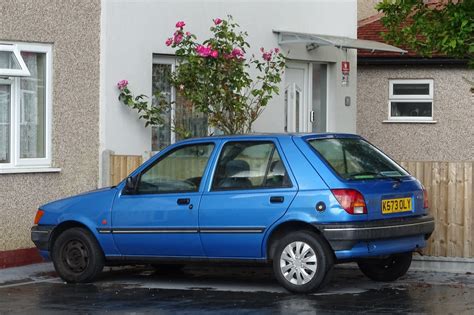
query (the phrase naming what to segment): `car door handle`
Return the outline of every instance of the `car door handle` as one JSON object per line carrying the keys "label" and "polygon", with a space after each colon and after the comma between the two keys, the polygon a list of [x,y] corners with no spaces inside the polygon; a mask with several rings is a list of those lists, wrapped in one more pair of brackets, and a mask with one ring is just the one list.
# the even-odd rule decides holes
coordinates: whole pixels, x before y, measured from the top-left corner
{"label": "car door handle", "polygon": [[177,204],[180,205],[186,205],[190,204],[190,199],[188,198],[180,198],[177,200]]}
{"label": "car door handle", "polygon": [[284,201],[284,197],[282,196],[273,196],[271,197],[270,198],[270,203],[283,203]]}

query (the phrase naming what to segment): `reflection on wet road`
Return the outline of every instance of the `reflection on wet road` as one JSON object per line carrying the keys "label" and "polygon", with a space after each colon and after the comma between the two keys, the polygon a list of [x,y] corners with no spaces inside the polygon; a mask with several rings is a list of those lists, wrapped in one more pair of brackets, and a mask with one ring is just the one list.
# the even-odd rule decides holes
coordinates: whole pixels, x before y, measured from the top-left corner
{"label": "reflection on wet road", "polygon": [[167,313],[194,314],[198,313],[269,314],[281,313],[288,314],[343,313],[444,313],[474,314],[474,275],[466,274],[446,274],[412,271],[398,281],[390,284],[373,282],[365,278],[356,268],[336,268],[332,282],[321,292],[308,295],[296,295],[287,293],[273,280],[271,269],[264,267],[213,266],[215,267],[191,266],[180,272],[173,273],[152,269],[148,267],[121,268],[106,272],[93,284],[68,285],[60,281],[55,274],[47,269],[21,278],[3,280],[0,273],[0,313],[84,313]]}

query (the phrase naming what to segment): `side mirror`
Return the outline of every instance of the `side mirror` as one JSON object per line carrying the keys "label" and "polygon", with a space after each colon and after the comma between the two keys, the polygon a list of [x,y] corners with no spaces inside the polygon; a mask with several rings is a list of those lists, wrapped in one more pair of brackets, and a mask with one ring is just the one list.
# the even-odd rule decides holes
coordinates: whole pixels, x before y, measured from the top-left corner
{"label": "side mirror", "polygon": [[131,176],[127,177],[125,186],[124,191],[125,194],[134,194],[136,189],[136,178],[135,178]]}

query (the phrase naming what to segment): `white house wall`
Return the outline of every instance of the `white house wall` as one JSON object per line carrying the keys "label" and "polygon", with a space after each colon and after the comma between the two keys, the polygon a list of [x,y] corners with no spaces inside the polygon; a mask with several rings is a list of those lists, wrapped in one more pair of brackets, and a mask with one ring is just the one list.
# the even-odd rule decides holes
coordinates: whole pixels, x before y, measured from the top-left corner
{"label": "white house wall", "polygon": [[[116,82],[127,78],[134,93],[151,95],[152,63],[152,54],[173,54],[173,49],[165,46],[164,41],[174,32],[176,20],[186,21],[186,29],[197,35],[200,40],[210,35],[209,30],[213,17],[225,18],[229,13],[249,34],[248,40],[252,48],[247,54],[259,54],[259,47],[271,48],[278,47],[276,34],[272,30],[283,30],[312,33],[356,37],[357,13],[356,0],[324,1],[200,1],[102,0],[101,67],[101,150],[110,149],[117,154],[140,154],[151,149],[151,129],[144,127],[143,121],[138,120],[136,112],[129,110],[117,101],[118,93]],[[356,64],[354,51],[349,51],[347,57],[351,64],[351,78],[349,87],[341,87],[340,62],[346,58],[346,54],[341,50],[330,47],[322,47],[308,53],[304,45],[288,47],[279,47],[285,52],[290,51],[288,57],[297,60],[329,62],[328,71],[328,131],[347,132],[356,132]],[[284,125],[283,93],[279,94],[271,102],[255,125],[255,131],[282,132]],[[352,105],[347,108],[344,104],[345,95],[351,97]],[[282,92],[285,83],[281,85]]]}

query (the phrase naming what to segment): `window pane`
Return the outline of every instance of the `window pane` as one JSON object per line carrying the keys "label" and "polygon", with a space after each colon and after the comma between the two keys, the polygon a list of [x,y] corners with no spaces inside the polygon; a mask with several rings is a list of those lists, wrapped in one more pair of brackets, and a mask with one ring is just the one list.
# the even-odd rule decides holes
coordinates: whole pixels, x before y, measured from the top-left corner
{"label": "window pane", "polygon": [[283,163],[277,150],[275,149],[273,153],[273,156],[271,160],[269,169],[268,170],[265,182],[265,187],[270,187],[274,188],[279,187],[290,187],[292,186],[288,176],[287,172]]}
{"label": "window pane", "polygon": [[[273,143],[269,142],[233,142],[225,145],[221,154],[217,165],[216,172],[213,182],[213,189],[218,190],[241,189],[250,189],[266,187],[277,187],[289,181],[286,178],[286,171],[283,166]],[[269,175],[267,180],[267,174]]]}
{"label": "window pane", "polygon": [[0,51],[0,69],[21,69],[21,68],[13,52],[9,51]]}
{"label": "window pane", "polygon": [[201,144],[186,146],[173,151],[160,160],[144,173],[141,176],[137,191],[141,194],[151,194],[177,192],[187,192],[198,191],[201,180],[206,166],[214,146],[213,144]]}
{"label": "window pane", "polygon": [[393,84],[393,94],[396,95],[429,95],[429,84],[427,83],[420,84],[416,83],[403,83],[401,84]]}
{"label": "window pane", "polygon": [[46,65],[46,54],[42,53],[20,52],[31,75],[30,77],[22,77],[20,80],[20,115],[19,119],[20,125],[20,158],[24,159],[29,158],[45,158],[46,147],[45,149],[46,137],[45,122],[46,116],[45,107],[46,97],[46,73],[45,69]]}
{"label": "window pane", "polygon": [[337,138],[335,139],[315,139],[309,141],[310,145],[324,158],[333,169],[337,173],[344,178],[349,179],[361,180],[365,179],[402,176],[408,175],[403,169],[373,146],[361,139],[343,138]]}
{"label": "window pane", "polygon": [[[153,64],[152,73],[152,91],[153,95],[152,100],[152,105],[155,106],[164,101],[170,104],[172,100],[172,88],[169,79],[172,69],[170,64]],[[164,120],[164,124],[161,126],[152,126],[152,151],[159,151],[171,144],[171,112],[167,111],[163,116]],[[158,93],[161,97],[156,97]]]}
{"label": "window pane", "polygon": [[175,118],[175,124],[176,140],[181,140],[185,138],[194,137],[203,137],[208,135],[208,130],[207,115],[197,111],[192,105],[192,104],[181,96],[178,92],[176,97]]}
{"label": "window pane", "polygon": [[10,126],[11,96],[11,86],[4,84],[0,84],[0,163],[10,163]]}
{"label": "window pane", "polygon": [[323,64],[313,64],[312,95],[312,109],[314,112],[314,120],[312,123],[312,132],[323,133],[321,132],[326,132],[327,103],[327,65]]}
{"label": "window pane", "polygon": [[300,119],[300,92],[301,91],[297,90],[295,92],[295,128],[296,132],[299,132],[300,130],[300,125],[299,127]]}
{"label": "window pane", "polygon": [[432,102],[391,102],[391,116],[394,117],[432,117]]}

